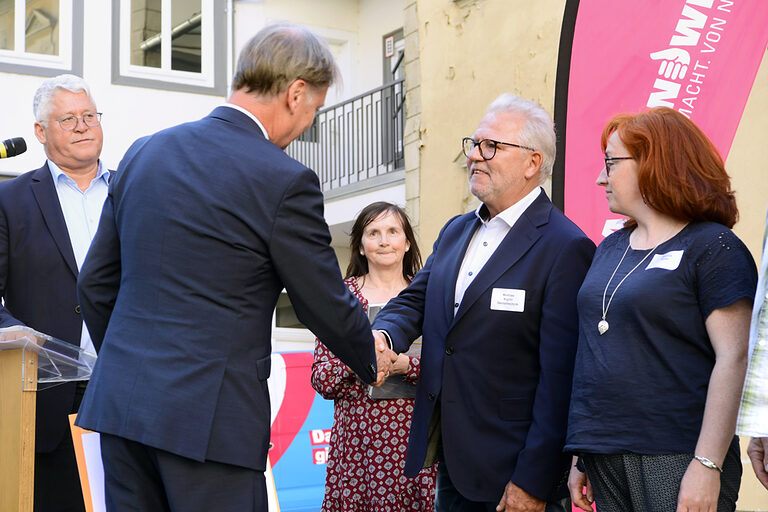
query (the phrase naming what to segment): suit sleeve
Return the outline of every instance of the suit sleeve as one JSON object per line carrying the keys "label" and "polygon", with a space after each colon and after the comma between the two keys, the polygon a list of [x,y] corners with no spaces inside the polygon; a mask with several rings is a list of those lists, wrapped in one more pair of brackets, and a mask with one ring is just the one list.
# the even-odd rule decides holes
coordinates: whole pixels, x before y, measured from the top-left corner
{"label": "suit sleeve", "polygon": [[112,186],[104,205],[97,232],[91,245],[78,277],[78,295],[83,317],[97,352],[101,347],[109,320],[117,298],[121,275],[120,244],[115,223],[112,193]]}
{"label": "suit sleeve", "polygon": [[335,254],[330,246],[331,237],[323,216],[323,199],[316,174],[305,168],[288,187],[279,205],[272,231],[270,242],[271,260],[291,300],[299,320],[311,330],[340,360],[346,364],[366,383],[372,383],[376,376],[376,361],[373,338],[368,320],[362,306],[343,282]]}
{"label": "suit sleeve", "polygon": [[[5,298],[6,287],[8,283],[9,269],[9,253],[10,249],[9,230],[8,222],[3,208],[0,208],[0,297]],[[22,322],[15,318],[7,308],[4,302],[0,305],[0,327],[9,327],[15,325],[24,325]]]}
{"label": "suit sleeve", "polygon": [[547,279],[541,316],[539,356],[541,369],[533,405],[532,422],[523,448],[519,454],[515,469],[510,479],[514,484],[541,499],[547,499],[564,480],[570,458],[561,451],[565,441],[575,356],[578,339],[578,324],[576,297],[594,255],[595,247],[591,240],[582,237],[572,239],[561,251]]}

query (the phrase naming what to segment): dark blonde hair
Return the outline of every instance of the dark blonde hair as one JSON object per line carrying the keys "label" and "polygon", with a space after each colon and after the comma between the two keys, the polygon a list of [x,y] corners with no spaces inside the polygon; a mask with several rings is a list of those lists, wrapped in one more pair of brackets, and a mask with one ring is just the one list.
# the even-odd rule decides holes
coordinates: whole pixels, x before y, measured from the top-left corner
{"label": "dark blonde hair", "polygon": [[232,86],[233,90],[245,89],[249,92],[273,96],[283,91],[297,79],[301,79],[317,89],[327,87],[337,81],[340,75],[331,53],[325,41],[303,26],[289,23],[277,23],[260,30],[245,46],[239,56]]}
{"label": "dark blonde hair", "polygon": [[[601,144],[604,152],[609,138],[615,131],[629,153],[637,164],[639,189],[644,200],[649,207],[673,218],[685,221],[713,221],[732,228],[738,217],[738,211],[730,180],[719,152],[703,132],[689,119],[680,113],[668,107],[657,107],[638,114],[620,114],[611,119],[603,130]],[[626,225],[632,226],[637,223],[631,218]]]}
{"label": "dark blonde hair", "polygon": [[365,207],[357,217],[350,233],[350,247],[351,253],[350,262],[347,268],[345,278],[356,276],[363,276],[369,272],[368,262],[365,256],[361,254],[363,233],[367,226],[385,212],[389,212],[399,218],[406,238],[410,245],[409,250],[404,254],[402,274],[409,283],[421,267],[422,263],[419,249],[408,216],[402,208],[394,204],[386,202],[375,202]]}

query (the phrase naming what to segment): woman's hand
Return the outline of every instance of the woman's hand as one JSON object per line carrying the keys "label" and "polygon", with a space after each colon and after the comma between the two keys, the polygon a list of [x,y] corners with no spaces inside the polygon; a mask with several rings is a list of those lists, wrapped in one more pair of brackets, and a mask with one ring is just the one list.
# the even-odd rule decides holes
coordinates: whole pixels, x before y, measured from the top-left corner
{"label": "woman's hand", "polygon": [[720,490],[720,474],[717,470],[705,467],[698,460],[693,459],[683,477],[680,487],[676,512],[717,512],[717,507]]}
{"label": "woman's hand", "polygon": [[573,456],[572,465],[568,480],[568,486],[573,504],[585,511],[593,512],[592,504],[594,501],[594,496],[592,486],[586,473],[580,471],[576,466],[579,457]]}

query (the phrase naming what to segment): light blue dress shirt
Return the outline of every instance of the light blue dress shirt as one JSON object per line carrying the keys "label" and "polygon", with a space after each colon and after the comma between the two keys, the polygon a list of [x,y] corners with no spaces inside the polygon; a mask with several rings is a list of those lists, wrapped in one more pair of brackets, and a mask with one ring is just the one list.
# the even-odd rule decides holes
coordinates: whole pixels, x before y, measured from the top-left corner
{"label": "light blue dress shirt", "polygon": [[[97,229],[103,205],[107,196],[108,188],[109,171],[104,169],[100,160],[96,176],[85,191],[81,191],[73,179],[68,176],[53,162],[49,158],[47,162],[52,175],[74,254],[78,270],[80,270]],[[84,322],[79,347],[95,354],[95,349]]]}

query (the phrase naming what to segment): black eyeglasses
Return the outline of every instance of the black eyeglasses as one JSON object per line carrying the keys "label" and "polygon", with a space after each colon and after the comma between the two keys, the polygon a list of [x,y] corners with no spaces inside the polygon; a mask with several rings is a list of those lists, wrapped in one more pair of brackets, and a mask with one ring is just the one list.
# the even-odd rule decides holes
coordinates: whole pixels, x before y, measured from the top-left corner
{"label": "black eyeglasses", "polygon": [[632,160],[635,158],[628,156],[624,157],[604,157],[604,161],[606,173],[609,177],[612,169],[612,162],[616,161],[625,160]]}
{"label": "black eyeglasses", "polygon": [[66,116],[56,119],[62,129],[66,131],[72,131],[76,128],[80,118],[87,127],[96,127],[100,125],[102,113],[96,112],[98,113],[87,113],[79,117],[71,115]]}
{"label": "black eyeglasses", "polygon": [[512,143],[502,142],[490,139],[483,139],[479,141],[476,141],[470,137],[466,137],[462,139],[462,147],[464,155],[468,158],[475,147],[478,147],[481,157],[485,160],[490,160],[495,156],[498,146],[503,145],[515,147],[532,151],[537,151],[530,147]]}

